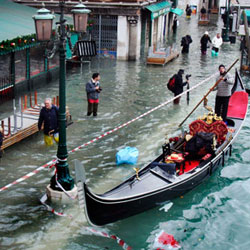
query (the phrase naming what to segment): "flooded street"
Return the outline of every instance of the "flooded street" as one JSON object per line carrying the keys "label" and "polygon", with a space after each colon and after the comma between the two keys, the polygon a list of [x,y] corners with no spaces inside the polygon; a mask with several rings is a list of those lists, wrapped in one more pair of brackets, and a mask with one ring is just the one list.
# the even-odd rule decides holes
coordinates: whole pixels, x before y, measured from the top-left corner
{"label": "flooded street", "polygon": [[[169,41],[176,41],[178,50],[181,51],[180,42],[182,35],[191,34],[193,41],[188,55],[182,55],[165,66],[153,66],[145,64],[145,57],[138,62],[121,62],[107,58],[93,59],[91,64],[85,64],[80,68],[73,68],[67,76],[67,103],[74,122],[67,130],[67,145],[69,151],[148,111],[173,97],[172,93],[167,90],[167,80],[181,68],[185,70],[185,74],[191,74],[190,88],[216,72],[220,64],[224,64],[228,67],[240,56],[239,43],[223,45],[218,57],[211,57],[211,48],[206,56],[200,54],[200,38],[207,29],[212,39],[216,32],[221,30],[221,21],[215,26],[198,26],[196,15],[187,21],[183,15],[175,37],[170,36]],[[250,121],[248,112],[248,117],[236,141],[233,145],[232,157],[209,179],[183,197],[174,200],[168,204],[170,208],[165,212],[165,204],[143,213],[98,229],[118,236],[134,249],[151,249],[156,235],[162,230],[173,235],[184,250],[237,249],[250,249],[250,203],[249,199],[250,181],[249,159],[250,149]],[[53,205],[57,210],[73,216],[73,218],[59,217],[47,211],[39,202],[54,171],[45,169],[32,177],[0,193],[0,249],[84,249],[88,250],[103,249],[117,250],[122,249],[114,240],[95,235],[88,231],[89,226],[83,213],[80,209],[77,201],[62,206],[61,204]],[[186,96],[181,97],[180,105],[175,106],[171,103],[159,109],[121,129],[69,155],[68,161],[72,177],[75,177],[73,159],[79,159],[85,167],[88,186],[96,193],[101,193],[124,180],[134,171],[132,166],[126,165],[116,166],[115,155],[118,150],[127,146],[136,147],[139,151],[137,167],[141,168],[158,156],[166,134],[170,137],[179,133],[176,128],[216,81],[212,80],[191,92],[189,105],[187,105]],[[7,149],[0,163],[0,187],[12,182],[55,158],[58,146],[44,147],[43,134],[39,133]],[[86,116],[87,104],[85,85],[94,72],[100,72],[102,91],[100,95],[99,111],[96,118]],[[42,103],[45,97],[58,95],[58,81],[38,89],[38,102]],[[1,105],[1,119],[12,112],[12,101]],[[184,124],[185,129],[191,120],[207,112],[201,105]],[[208,97],[208,104],[214,108],[215,92]],[[249,78],[243,77],[245,85],[250,88]]]}

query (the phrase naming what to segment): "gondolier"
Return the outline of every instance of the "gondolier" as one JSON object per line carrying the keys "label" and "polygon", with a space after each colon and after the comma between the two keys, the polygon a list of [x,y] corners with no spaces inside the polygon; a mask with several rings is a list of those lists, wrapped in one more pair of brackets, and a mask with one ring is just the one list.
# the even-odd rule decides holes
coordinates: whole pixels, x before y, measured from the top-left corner
{"label": "gondolier", "polygon": [[227,112],[228,108],[228,105],[231,94],[231,90],[233,86],[234,81],[234,77],[229,73],[224,77],[226,71],[225,67],[222,63],[219,67],[219,72],[217,76],[217,80],[219,80],[221,78],[223,79],[217,86],[214,90],[217,90],[215,105],[215,112],[217,115],[222,117],[223,121],[226,121]]}

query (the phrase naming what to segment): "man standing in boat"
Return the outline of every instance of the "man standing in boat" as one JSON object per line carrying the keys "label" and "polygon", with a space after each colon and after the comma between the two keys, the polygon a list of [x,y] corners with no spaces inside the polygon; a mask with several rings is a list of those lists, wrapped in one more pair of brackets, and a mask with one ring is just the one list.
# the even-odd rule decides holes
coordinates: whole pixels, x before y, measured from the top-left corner
{"label": "man standing in boat", "polygon": [[226,74],[226,70],[224,65],[222,63],[219,67],[219,72],[216,80],[222,79],[214,90],[217,90],[216,98],[215,103],[215,114],[216,112],[217,116],[221,116],[224,122],[226,121],[226,119],[228,107],[229,100],[231,95],[231,91],[234,83],[234,76],[233,76],[229,73]]}
{"label": "man standing in boat", "polygon": [[46,106],[41,109],[38,123],[38,127],[39,131],[41,130],[42,126],[43,123],[44,125],[44,141],[47,146],[49,146],[53,145],[53,138],[57,144],[59,142],[58,123],[58,111],[59,113],[58,107],[52,104],[51,99],[52,98],[46,98],[44,103],[45,105]]}
{"label": "man standing in boat", "polygon": [[99,73],[95,73],[92,75],[92,79],[86,84],[86,88],[88,104],[87,116],[90,116],[93,112],[93,116],[97,116],[98,107],[99,99],[99,93],[100,93],[102,89],[100,86],[99,79],[100,81],[100,75]]}
{"label": "man standing in boat", "polygon": [[[186,81],[187,82],[183,82],[183,78],[182,75],[184,74],[184,70],[182,69],[181,68],[175,76],[175,81],[174,96],[176,96],[182,93],[183,91],[183,87],[189,83],[188,77]],[[181,97],[178,97],[178,98],[174,100],[174,104],[179,104]]]}

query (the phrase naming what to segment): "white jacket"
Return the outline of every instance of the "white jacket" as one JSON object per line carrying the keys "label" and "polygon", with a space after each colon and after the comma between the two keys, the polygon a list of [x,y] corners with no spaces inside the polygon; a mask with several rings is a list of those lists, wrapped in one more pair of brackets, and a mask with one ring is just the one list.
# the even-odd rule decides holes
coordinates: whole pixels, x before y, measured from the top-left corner
{"label": "white jacket", "polygon": [[216,35],[212,40],[212,43],[213,47],[218,48],[219,49],[223,42],[222,38],[221,37],[219,38],[218,39]]}

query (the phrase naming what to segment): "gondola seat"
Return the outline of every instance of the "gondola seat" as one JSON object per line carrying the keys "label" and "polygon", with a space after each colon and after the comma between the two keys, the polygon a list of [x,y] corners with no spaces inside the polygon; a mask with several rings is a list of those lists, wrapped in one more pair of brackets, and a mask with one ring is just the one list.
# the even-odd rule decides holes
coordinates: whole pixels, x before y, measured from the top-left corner
{"label": "gondola seat", "polygon": [[228,131],[227,125],[221,120],[214,121],[213,123],[209,124],[208,124],[204,121],[199,119],[194,121],[189,125],[190,133],[193,137],[196,133],[200,132],[209,133],[213,133],[216,135],[217,143],[220,144],[224,142],[226,138]]}
{"label": "gondola seat", "polygon": [[176,172],[176,164],[174,163],[164,163],[156,162],[152,162],[151,165],[152,168],[156,168],[156,167],[160,169],[166,173],[172,175],[174,175]]}

